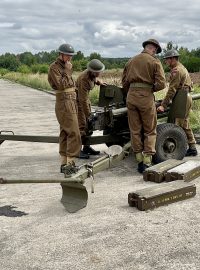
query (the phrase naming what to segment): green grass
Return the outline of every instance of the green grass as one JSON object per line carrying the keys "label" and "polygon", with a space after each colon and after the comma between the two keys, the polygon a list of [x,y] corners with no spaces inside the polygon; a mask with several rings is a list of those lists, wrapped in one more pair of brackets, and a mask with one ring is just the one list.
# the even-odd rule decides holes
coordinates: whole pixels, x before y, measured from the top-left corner
{"label": "green grass", "polygon": [[26,86],[29,86],[36,89],[51,90],[51,88],[48,82],[46,74],[24,74],[17,72],[10,72],[0,77],[0,78],[7,79],[7,80],[16,82]]}
{"label": "green grass", "polygon": [[89,95],[91,103],[91,104],[96,106],[98,104],[99,96],[99,88],[100,87],[96,86],[90,91]]}

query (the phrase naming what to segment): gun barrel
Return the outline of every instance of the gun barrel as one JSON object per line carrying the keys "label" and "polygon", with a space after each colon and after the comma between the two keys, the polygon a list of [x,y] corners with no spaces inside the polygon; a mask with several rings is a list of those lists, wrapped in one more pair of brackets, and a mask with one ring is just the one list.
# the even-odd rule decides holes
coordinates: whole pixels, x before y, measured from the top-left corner
{"label": "gun barrel", "polygon": [[194,94],[190,96],[192,96],[192,100],[196,100],[200,99],[200,93],[198,94]]}
{"label": "gun barrel", "polygon": [[[65,178],[63,179],[10,179],[0,178],[0,184],[25,184],[42,183],[66,183],[71,182],[70,179]],[[81,182],[81,180],[77,179],[73,180],[73,182]]]}

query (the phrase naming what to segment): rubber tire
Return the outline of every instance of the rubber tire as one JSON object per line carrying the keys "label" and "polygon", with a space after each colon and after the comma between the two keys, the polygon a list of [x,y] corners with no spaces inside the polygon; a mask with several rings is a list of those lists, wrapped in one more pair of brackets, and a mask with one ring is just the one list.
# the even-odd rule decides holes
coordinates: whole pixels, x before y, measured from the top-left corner
{"label": "rubber tire", "polygon": [[[186,134],[182,128],[174,124],[170,123],[168,123],[158,124],[157,129],[156,150],[156,154],[155,154],[153,159],[154,163],[159,163],[168,159],[174,159],[181,160],[184,158],[187,151],[188,146]],[[165,148],[166,144],[166,140],[168,142],[173,142],[174,146],[175,146],[174,150],[170,153],[167,152]]]}

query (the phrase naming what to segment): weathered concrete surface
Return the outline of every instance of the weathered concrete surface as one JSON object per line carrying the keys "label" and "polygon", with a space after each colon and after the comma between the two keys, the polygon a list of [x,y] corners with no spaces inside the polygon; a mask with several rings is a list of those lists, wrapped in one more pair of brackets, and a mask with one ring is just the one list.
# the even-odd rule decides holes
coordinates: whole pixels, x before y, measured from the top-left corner
{"label": "weathered concrete surface", "polygon": [[[0,185],[0,207],[12,205],[16,211],[21,211],[27,214],[19,213],[17,217],[0,216],[0,270],[64,270],[82,270],[97,269],[108,270],[112,269],[119,270],[126,269],[143,270],[155,269],[159,270],[170,269],[200,269],[200,207],[199,178],[194,181],[197,186],[197,195],[192,199],[162,207],[152,211],[142,212],[134,208],[128,207],[127,196],[129,192],[156,184],[143,181],[141,176],[136,172],[136,167],[131,157],[121,162],[118,167],[97,174],[95,178],[95,194],[89,193],[89,199],[87,207],[74,214],[67,213],[59,201],[61,197],[61,188],[59,184]],[[58,135],[58,127],[54,113],[55,97],[32,89],[0,80],[0,130],[13,130],[15,134]],[[0,147],[0,177],[13,178],[63,178],[59,173],[59,166],[58,145],[54,144],[19,142],[6,141]],[[103,151],[106,147],[102,145],[95,148]],[[90,180],[87,180],[86,184],[90,192]]]}

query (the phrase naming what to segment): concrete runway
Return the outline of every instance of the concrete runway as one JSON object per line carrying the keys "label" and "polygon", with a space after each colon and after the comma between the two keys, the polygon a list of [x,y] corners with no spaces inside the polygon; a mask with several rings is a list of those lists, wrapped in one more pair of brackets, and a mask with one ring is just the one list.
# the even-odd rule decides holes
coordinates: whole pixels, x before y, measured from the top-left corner
{"label": "concrete runway", "polygon": [[[86,180],[89,196],[87,207],[74,214],[67,213],[60,202],[61,196],[61,188],[59,184],[36,184],[0,185],[0,214],[3,208],[9,216],[0,215],[0,270],[88,270],[92,269],[99,270],[166,270],[170,269],[185,270],[200,269],[200,177],[193,181],[197,187],[197,195],[193,198],[149,211],[143,212],[128,206],[127,198],[128,193],[145,187],[156,185],[150,182],[144,182],[141,175],[137,173],[133,157],[129,156],[116,167],[100,173],[95,176],[95,194],[90,194],[90,179]],[[25,134],[40,135],[50,135],[57,136],[59,129],[54,112],[55,97],[33,89],[5,81],[0,80],[0,130],[12,130],[17,135]],[[53,178],[59,179],[63,177],[59,172],[59,165],[58,144],[53,144],[6,141],[0,145],[0,176],[10,179]],[[101,150],[101,155],[106,148],[106,145],[100,145],[95,148]]]}

